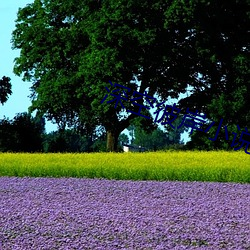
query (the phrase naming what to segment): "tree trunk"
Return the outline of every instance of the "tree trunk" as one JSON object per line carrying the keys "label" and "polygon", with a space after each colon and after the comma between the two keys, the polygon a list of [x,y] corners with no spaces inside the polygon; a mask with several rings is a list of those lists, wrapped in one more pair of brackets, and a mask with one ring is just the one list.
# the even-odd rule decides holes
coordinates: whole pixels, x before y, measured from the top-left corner
{"label": "tree trunk", "polygon": [[113,131],[109,130],[108,132],[107,130],[107,152],[116,152],[118,149],[118,138],[119,134]]}

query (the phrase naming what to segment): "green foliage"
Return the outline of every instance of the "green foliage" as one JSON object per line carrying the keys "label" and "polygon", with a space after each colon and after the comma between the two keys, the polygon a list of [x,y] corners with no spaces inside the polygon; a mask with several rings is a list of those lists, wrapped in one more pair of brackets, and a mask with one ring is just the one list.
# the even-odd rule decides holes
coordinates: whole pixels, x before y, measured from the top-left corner
{"label": "green foliage", "polygon": [[33,118],[30,114],[24,113],[20,113],[11,120],[5,118],[0,121],[0,151],[3,152],[9,151],[16,152],[38,152],[43,150],[42,145],[42,135],[44,131],[45,122],[44,119]]}
{"label": "green foliage", "polygon": [[147,133],[146,131],[139,127],[138,126],[135,130],[135,138],[134,143],[135,145],[139,145],[146,148],[151,151],[154,150],[154,151],[163,149],[168,145],[170,144],[170,141],[166,133],[165,133],[160,129],[158,128],[151,132],[152,133]]}
{"label": "green foliage", "polygon": [[128,144],[129,142],[129,138],[126,134],[122,133],[121,135],[120,133],[118,140],[119,140],[119,144],[121,145],[124,144]]}
{"label": "green foliage", "polygon": [[[19,10],[12,38],[13,48],[20,49],[22,54],[15,60],[14,72],[18,75],[23,75],[23,80],[33,81],[33,100],[31,110],[38,110],[50,119],[56,121],[63,129],[66,125],[81,127],[92,131],[98,126],[103,126],[112,141],[107,143],[108,149],[116,149],[116,144],[119,135],[136,118],[135,114],[124,115],[121,105],[115,109],[113,104],[100,103],[106,93],[104,92],[109,80],[131,88],[127,98],[132,98],[133,91],[144,93],[146,89],[150,96],[158,95],[162,100],[166,100],[170,97],[177,97],[181,93],[185,93],[188,86],[193,87],[192,95],[179,102],[182,109],[189,107],[208,114],[209,118],[218,121],[219,114],[223,113],[230,124],[233,121],[241,126],[249,125],[249,69],[249,41],[248,36],[249,12],[246,11],[250,5],[248,0],[236,0],[220,2],[215,0],[209,1],[171,1],[155,0],[151,1],[113,0],[94,1],[58,0],[34,0],[34,2]],[[125,109],[131,110],[138,108],[130,102],[124,102]],[[214,109],[215,103],[220,100],[221,109]],[[145,99],[137,101],[140,105],[147,103]],[[106,99],[111,100],[113,96]]]}
{"label": "green foliage", "polygon": [[[155,150],[153,151],[165,149],[170,147],[170,145],[176,145],[175,147],[179,147],[177,145],[178,145],[182,144],[181,139],[181,135],[183,132],[189,130],[184,126],[178,129],[179,128],[177,128],[180,124],[183,118],[183,116],[178,116],[171,124],[176,128],[174,129],[169,125],[165,125],[164,128],[167,131],[165,132],[158,127],[156,123],[152,124],[151,122],[148,122],[148,126],[146,126],[140,121],[141,117],[137,118],[138,120],[135,119],[132,124],[128,128],[130,136],[132,137],[131,144],[134,144],[142,146],[148,149],[149,150]],[[149,120],[147,119],[143,119],[147,121]]]}
{"label": "green foliage", "polygon": [[168,139],[169,137],[170,144],[177,145],[182,144],[181,139],[181,134],[188,131],[189,129],[189,128],[183,125],[179,128],[178,128],[181,124],[183,120],[184,116],[182,115],[178,115],[176,119],[172,122],[171,123],[172,126],[171,126],[168,124],[163,127],[167,130]]}
{"label": "green foliage", "polygon": [[44,151],[47,152],[54,152],[52,153],[59,152],[75,152],[80,151],[80,147],[79,143],[80,137],[79,135],[78,137],[76,133],[72,133],[72,131],[68,130],[63,130],[65,131],[58,130],[60,131],[51,132],[48,134],[44,135]]}
{"label": "green foliage", "polygon": [[[231,147],[231,143],[232,143],[234,139],[234,133],[238,134],[235,138],[235,142],[238,143],[240,138],[241,132],[246,128],[241,128],[240,132],[236,125],[228,125],[227,127],[229,139],[227,141],[226,139],[226,135],[225,131],[224,126],[220,129],[217,139],[215,141],[209,140],[209,138],[214,139],[220,122],[216,122],[207,133],[202,132],[198,131],[195,131],[191,137],[191,141],[187,143],[185,148],[191,150],[195,149],[202,150],[223,150],[232,151],[237,146]],[[241,150],[245,150],[245,146],[243,146]]]}
{"label": "green foliage", "polygon": [[60,130],[56,131],[50,133],[46,135],[44,135],[44,151],[47,152],[57,153],[58,152],[72,152],[77,153],[82,152],[105,151],[106,147],[106,142],[104,138],[106,134],[103,134],[100,136],[94,139],[93,136],[81,134],[80,132],[73,129],[70,129]]}
{"label": "green foliage", "polygon": [[0,150],[1,152],[5,152],[11,150],[13,143],[13,132],[11,124],[11,121],[7,118],[5,118],[0,120]]}
{"label": "green foliage", "polygon": [[96,139],[91,146],[91,151],[94,152],[106,152],[106,143],[107,145],[106,137],[106,133],[104,133]]}
{"label": "green foliage", "polygon": [[[233,128],[238,124],[242,128],[249,127],[250,123],[249,101],[250,85],[250,65],[249,48],[248,25],[250,17],[248,10],[250,5],[250,1],[220,1],[193,1],[184,4],[184,2],[175,3],[181,11],[176,12],[176,8],[170,9],[167,12],[168,21],[166,25],[177,28],[182,26],[178,40],[180,43],[185,41],[183,37],[186,31],[186,43],[189,43],[192,48],[190,52],[190,59],[195,60],[199,70],[199,79],[190,84],[194,88],[191,95],[180,102],[181,107],[192,108],[206,114],[210,121],[215,121],[218,126],[221,118],[223,118],[223,127],[220,133],[218,140],[213,142],[207,138],[214,138],[217,127],[211,129],[208,134],[204,134],[197,132],[192,136],[192,140],[189,144],[193,148],[210,150],[219,148],[228,150],[232,140],[226,141],[222,134],[224,126],[230,127],[230,133],[238,131]],[[189,8],[185,10],[184,5]],[[198,76],[194,71],[194,75]],[[182,20],[185,20],[184,25]]]}
{"label": "green foliage", "polygon": [[5,77],[2,77],[2,79],[0,79],[0,104],[4,104],[8,99],[8,96],[12,94],[11,87],[10,79],[11,78],[3,76]]}

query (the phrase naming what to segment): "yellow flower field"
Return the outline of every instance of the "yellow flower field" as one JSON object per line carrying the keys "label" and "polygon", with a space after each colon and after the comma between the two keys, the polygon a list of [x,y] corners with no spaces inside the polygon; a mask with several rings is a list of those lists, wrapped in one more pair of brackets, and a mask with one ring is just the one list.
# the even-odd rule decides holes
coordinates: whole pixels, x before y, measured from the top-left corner
{"label": "yellow flower field", "polygon": [[250,156],[242,152],[238,152],[212,151],[208,152],[202,151],[169,151],[165,152],[135,153],[90,153],[72,154],[68,153],[64,154],[59,153],[55,154],[42,154],[37,153],[33,154],[23,153],[0,153],[0,176],[15,176],[22,177],[26,176],[35,177],[65,177],[121,179],[140,180],[168,180],[191,181],[204,181],[231,182],[250,183]]}

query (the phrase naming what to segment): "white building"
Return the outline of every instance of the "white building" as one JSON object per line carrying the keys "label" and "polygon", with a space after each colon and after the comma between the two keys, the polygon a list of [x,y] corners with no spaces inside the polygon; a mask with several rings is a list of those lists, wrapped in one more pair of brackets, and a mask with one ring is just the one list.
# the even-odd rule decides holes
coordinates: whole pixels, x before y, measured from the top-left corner
{"label": "white building", "polygon": [[141,146],[133,145],[123,144],[123,151],[126,152],[145,152],[146,150],[146,148]]}

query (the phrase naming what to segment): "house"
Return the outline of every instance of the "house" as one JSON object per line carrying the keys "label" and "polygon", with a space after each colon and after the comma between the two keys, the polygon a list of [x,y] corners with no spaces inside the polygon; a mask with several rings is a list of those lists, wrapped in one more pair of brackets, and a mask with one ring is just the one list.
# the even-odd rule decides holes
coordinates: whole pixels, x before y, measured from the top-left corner
{"label": "house", "polygon": [[144,152],[148,150],[144,147],[135,145],[133,145],[123,144],[123,151],[126,152]]}

